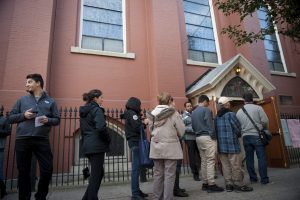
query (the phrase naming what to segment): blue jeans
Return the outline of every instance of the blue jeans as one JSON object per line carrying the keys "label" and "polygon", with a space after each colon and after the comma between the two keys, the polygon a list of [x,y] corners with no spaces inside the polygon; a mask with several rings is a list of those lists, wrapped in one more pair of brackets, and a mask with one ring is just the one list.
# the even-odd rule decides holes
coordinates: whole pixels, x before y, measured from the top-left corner
{"label": "blue jeans", "polygon": [[246,156],[246,160],[247,170],[250,177],[250,181],[255,182],[257,182],[257,175],[255,171],[254,164],[254,151],[256,151],[257,158],[258,160],[258,165],[259,173],[261,180],[259,181],[264,184],[269,182],[269,178],[267,174],[267,165],[265,149],[259,138],[259,136],[244,136],[243,139],[243,143],[245,151]]}
{"label": "blue jeans", "polygon": [[131,186],[132,196],[135,197],[140,195],[139,180],[140,163],[139,150],[139,146],[134,146],[129,150],[131,150],[132,160],[131,164],[132,164],[131,181]]}

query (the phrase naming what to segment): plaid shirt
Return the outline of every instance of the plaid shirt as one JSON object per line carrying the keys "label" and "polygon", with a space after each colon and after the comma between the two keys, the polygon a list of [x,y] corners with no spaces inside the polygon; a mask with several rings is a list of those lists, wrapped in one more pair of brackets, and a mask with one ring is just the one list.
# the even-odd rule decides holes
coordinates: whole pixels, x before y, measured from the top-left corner
{"label": "plaid shirt", "polygon": [[238,153],[241,151],[239,141],[238,139],[241,135],[241,126],[234,112],[227,112],[221,116],[217,116],[215,120],[216,132],[218,144],[218,151],[221,153]]}

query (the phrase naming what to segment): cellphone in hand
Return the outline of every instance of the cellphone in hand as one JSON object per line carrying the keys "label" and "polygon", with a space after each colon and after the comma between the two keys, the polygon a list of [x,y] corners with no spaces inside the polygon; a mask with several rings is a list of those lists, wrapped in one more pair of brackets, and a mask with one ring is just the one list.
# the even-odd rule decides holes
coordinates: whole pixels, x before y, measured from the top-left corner
{"label": "cellphone in hand", "polygon": [[38,110],[34,109],[32,109],[31,112],[35,114],[39,113],[38,112]]}

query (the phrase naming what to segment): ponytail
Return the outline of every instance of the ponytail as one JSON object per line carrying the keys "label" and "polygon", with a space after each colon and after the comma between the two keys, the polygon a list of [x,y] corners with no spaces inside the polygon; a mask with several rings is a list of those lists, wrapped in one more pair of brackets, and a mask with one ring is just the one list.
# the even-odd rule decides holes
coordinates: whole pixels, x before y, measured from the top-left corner
{"label": "ponytail", "polygon": [[102,93],[101,91],[97,89],[94,89],[90,91],[87,93],[85,93],[81,96],[83,96],[83,101],[86,101],[84,102],[89,103],[96,97],[98,98],[99,97],[103,94]]}

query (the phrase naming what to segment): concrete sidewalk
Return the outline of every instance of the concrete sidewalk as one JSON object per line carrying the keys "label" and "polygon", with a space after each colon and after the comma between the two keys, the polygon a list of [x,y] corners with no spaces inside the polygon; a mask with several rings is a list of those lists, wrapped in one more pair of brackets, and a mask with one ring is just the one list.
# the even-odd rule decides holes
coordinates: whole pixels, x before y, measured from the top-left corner
{"label": "concrete sidewalk", "polygon": [[[268,171],[271,183],[264,185],[258,183],[250,185],[254,188],[253,192],[238,193],[234,192],[208,193],[201,190],[202,182],[196,182],[189,176],[180,176],[180,187],[186,189],[189,197],[184,198],[176,197],[177,200],[199,200],[197,199],[206,200],[257,200],[300,200],[300,166],[298,165],[288,169],[281,169],[269,168]],[[105,183],[101,186],[99,194],[99,199],[104,200],[116,199],[123,200],[130,200],[131,193],[130,190],[130,183]],[[77,187],[67,188],[53,189],[50,191],[47,199],[52,200],[81,200],[87,186],[75,186]],[[152,181],[150,180],[149,182],[141,183],[141,189],[150,195],[148,199],[151,199],[152,187]],[[17,193],[11,193],[2,200],[14,200],[18,199]],[[220,174],[216,180],[217,185],[224,187],[224,182],[223,178]],[[244,179],[248,181],[248,174]]]}

